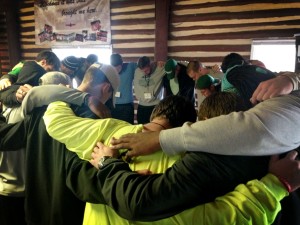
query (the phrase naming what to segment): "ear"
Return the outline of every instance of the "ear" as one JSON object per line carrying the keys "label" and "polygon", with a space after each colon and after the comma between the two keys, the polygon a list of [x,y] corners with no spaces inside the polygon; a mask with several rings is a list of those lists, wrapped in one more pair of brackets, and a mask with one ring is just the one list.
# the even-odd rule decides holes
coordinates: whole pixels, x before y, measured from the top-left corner
{"label": "ear", "polygon": [[122,65],[118,65],[116,69],[117,69],[118,73],[120,73],[122,69]]}
{"label": "ear", "polygon": [[42,67],[43,66],[47,64],[47,63],[46,59],[42,59],[39,63]]}

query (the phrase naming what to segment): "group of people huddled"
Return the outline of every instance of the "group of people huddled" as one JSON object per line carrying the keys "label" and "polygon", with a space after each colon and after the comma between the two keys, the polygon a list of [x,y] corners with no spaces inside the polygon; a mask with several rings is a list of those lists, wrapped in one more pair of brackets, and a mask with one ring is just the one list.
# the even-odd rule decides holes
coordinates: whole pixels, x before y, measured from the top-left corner
{"label": "group of people huddled", "polygon": [[[130,123],[134,124],[134,98],[136,98],[138,103],[137,110],[137,123],[142,124],[148,122],[152,111],[157,104],[165,97],[175,95],[183,96],[195,104],[195,95],[197,98],[198,105],[200,105],[204,98],[214,93],[222,91],[228,91],[237,93],[248,102],[244,103],[251,107],[249,100],[255,88],[260,82],[275,76],[274,73],[265,68],[262,62],[255,60],[247,60],[237,53],[231,53],[226,56],[223,61],[221,66],[215,65],[211,67],[207,67],[202,63],[197,60],[188,62],[178,62],[174,59],[170,59],[165,62],[160,61],[156,62],[151,62],[149,57],[144,56],[139,58],[137,63],[132,62],[124,63],[121,54],[111,54],[111,64],[119,71],[121,84],[116,94],[116,105],[112,112],[112,116]],[[242,73],[242,77],[236,75]],[[235,88],[229,86],[233,84]]]}
{"label": "group of people huddled", "polygon": [[[237,53],[231,53],[224,57],[221,66],[206,67],[200,61],[179,62],[174,59],[152,62],[148,56],[140,57],[137,62],[124,62],[120,54],[115,53],[110,56],[110,65],[98,62],[97,56],[92,54],[84,58],[69,56],[61,60],[51,51],[41,51],[35,60],[19,62],[8,74],[0,78],[0,100],[2,108],[0,119],[0,225],[87,225],[158,224],[173,225],[226,224],[287,225],[300,224],[300,162],[298,158],[298,148],[300,144],[300,75],[292,72],[273,73],[260,62],[247,60]],[[135,97],[138,103],[135,124]],[[195,95],[198,99],[199,107],[195,109]]]}

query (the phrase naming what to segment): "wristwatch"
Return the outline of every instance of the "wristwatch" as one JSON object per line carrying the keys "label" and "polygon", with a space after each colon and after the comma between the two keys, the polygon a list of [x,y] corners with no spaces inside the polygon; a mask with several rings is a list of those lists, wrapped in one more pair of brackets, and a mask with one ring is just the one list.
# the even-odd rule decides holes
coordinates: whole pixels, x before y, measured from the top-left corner
{"label": "wristwatch", "polygon": [[101,157],[98,163],[98,168],[100,169],[104,166],[104,162],[108,159],[114,158],[110,156],[104,156],[102,157]]}

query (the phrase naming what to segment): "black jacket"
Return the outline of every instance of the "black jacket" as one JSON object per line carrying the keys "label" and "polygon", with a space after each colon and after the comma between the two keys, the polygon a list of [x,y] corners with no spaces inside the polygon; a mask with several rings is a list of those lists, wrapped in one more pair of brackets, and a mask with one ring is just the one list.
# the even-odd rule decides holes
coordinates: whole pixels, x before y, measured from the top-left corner
{"label": "black jacket", "polygon": [[[193,103],[195,102],[194,91],[195,87],[195,83],[193,79],[189,77],[186,71],[186,66],[182,64],[177,64],[181,67],[180,68],[177,78],[178,78],[179,89],[179,93],[178,91],[177,95],[182,96],[189,100]],[[166,97],[167,96],[173,95],[173,94],[170,87],[170,80],[169,80],[166,75],[164,78],[164,85],[166,93]]]}
{"label": "black jacket", "polygon": [[29,84],[32,86],[38,86],[40,77],[44,75],[46,72],[43,67],[38,64],[34,61],[28,61],[26,62],[25,62],[18,76],[16,83],[9,87],[1,91],[0,92],[0,101],[7,107],[16,107],[20,106],[20,104],[17,100],[15,95],[20,86],[25,84]]}
{"label": "black jacket", "polygon": [[[172,216],[186,209],[205,203],[213,201],[217,196],[221,196],[234,189],[235,186],[241,183],[245,183],[249,180],[258,179],[267,173],[269,157],[255,157],[225,156],[206,153],[188,153],[182,160],[177,162],[163,174],[156,174],[149,176],[141,176],[136,173],[131,171],[127,163],[121,160],[115,159],[108,159],[106,165],[100,170],[95,169],[89,162],[79,159],[77,155],[69,151],[66,155],[67,184],[76,196],[84,201],[106,204],[113,208],[121,217],[131,220],[148,221],[152,221]],[[298,212],[300,208],[299,191],[292,193],[282,201],[282,208],[273,224],[279,225],[298,225],[300,216]]]}
{"label": "black jacket", "polygon": [[0,120],[0,150],[15,150],[25,146],[26,152],[26,173],[25,178],[26,186],[25,195],[26,193],[25,208],[26,220],[29,225],[82,225],[85,202],[79,200],[66,186],[65,157],[66,150],[64,145],[53,139],[47,133],[43,119],[43,115],[47,107],[36,108],[36,109],[21,122],[14,124],[7,124]]}
{"label": "black jacket", "polygon": [[98,171],[91,166],[88,162],[80,160],[75,153],[70,152],[66,154],[67,164],[67,184],[80,199],[94,203],[106,203],[113,208],[122,217],[130,220],[147,221],[152,221],[172,216],[186,209],[191,208],[200,204],[213,201],[215,197],[223,195],[232,190],[239,184],[255,178],[260,178],[266,174],[268,165],[269,157],[250,157],[228,156],[215,155],[206,153],[189,153],[181,160],[176,163],[163,174],[154,174],[150,176],[141,176],[136,173],[131,171],[128,165],[121,160],[112,159],[108,160],[109,163]]}
{"label": "black jacket", "polygon": [[242,66],[238,66],[229,71],[228,71],[226,76],[228,81],[236,88],[241,96],[244,100],[247,107],[250,108],[252,107],[252,102],[251,104],[250,99],[255,90],[262,81],[268,80],[272,78],[275,78],[276,74],[271,71],[267,69],[258,66],[252,65],[244,65]]}

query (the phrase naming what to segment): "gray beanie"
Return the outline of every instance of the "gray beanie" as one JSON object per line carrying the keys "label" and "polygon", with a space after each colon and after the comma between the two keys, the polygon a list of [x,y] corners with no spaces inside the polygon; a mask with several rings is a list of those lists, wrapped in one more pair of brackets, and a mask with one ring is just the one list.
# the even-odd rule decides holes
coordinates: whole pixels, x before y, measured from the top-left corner
{"label": "gray beanie", "polygon": [[48,85],[53,84],[60,85],[58,84],[69,85],[71,87],[72,87],[72,83],[71,78],[67,75],[61,72],[55,71],[51,71],[53,72],[48,72],[43,75],[39,80],[39,85]]}
{"label": "gray beanie", "polygon": [[61,63],[67,68],[70,69],[70,70],[75,72],[76,71],[81,67],[81,63],[80,59],[74,56],[69,56],[65,58],[64,58]]}
{"label": "gray beanie", "polygon": [[120,80],[119,75],[117,71],[113,66],[105,64],[94,63],[94,64],[90,65],[94,67],[95,67],[102,71],[110,83],[113,89],[113,105],[115,105],[115,95],[117,91],[120,84]]}

